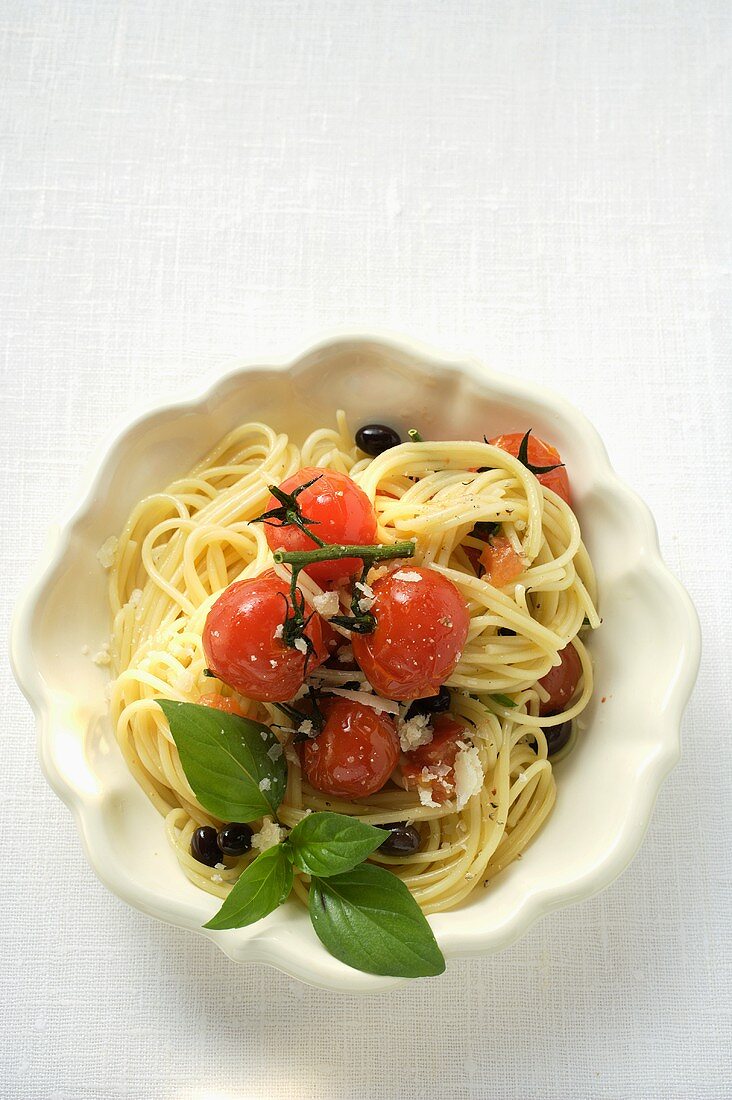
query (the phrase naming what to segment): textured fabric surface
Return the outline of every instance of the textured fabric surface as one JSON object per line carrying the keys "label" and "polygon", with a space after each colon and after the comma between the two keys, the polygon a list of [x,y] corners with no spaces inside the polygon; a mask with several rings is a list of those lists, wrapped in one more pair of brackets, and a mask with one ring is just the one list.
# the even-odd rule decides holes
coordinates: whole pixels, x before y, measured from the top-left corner
{"label": "textured fabric surface", "polygon": [[706,639],[701,676],[684,724],[684,759],[662,791],[645,845],[628,872],[601,896],[552,915],[498,957],[453,963],[441,978],[391,994],[360,999],[315,991],[259,965],[236,966],[199,938],[155,923],[107,894],[85,863],[71,817],[46,786],[35,759],[33,720],[3,661],[0,697],[2,856],[0,1095],[15,1098],[155,1097],[159,1100],[513,1098],[684,1100],[729,1096],[730,959],[723,943],[730,912],[730,591],[721,566],[730,546],[730,170],[729,5],[727,0],[550,0],[527,2],[276,0],[269,2],[6,0],[0,7],[1,614],[3,640],[20,580],[40,551],[47,526],[73,501],[79,471],[115,421],[152,397],[169,396],[221,360],[262,349],[285,354],[332,325],[388,326],[553,386],[579,404],[601,431],[618,471],[651,503],[666,559],[696,599]]}

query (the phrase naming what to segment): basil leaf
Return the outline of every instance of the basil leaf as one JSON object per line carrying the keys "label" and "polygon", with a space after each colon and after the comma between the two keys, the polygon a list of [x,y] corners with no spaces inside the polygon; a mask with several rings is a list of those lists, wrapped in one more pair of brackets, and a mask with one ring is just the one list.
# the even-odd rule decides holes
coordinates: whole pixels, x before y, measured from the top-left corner
{"label": "basil leaf", "polygon": [[214,929],[224,929],[242,927],[255,922],[267,915],[285,901],[291,891],[293,880],[293,871],[286,853],[281,845],[277,844],[263,852],[247,867],[235,884],[218,912],[204,927]]}
{"label": "basil leaf", "polygon": [[168,721],[186,777],[201,805],[211,813],[223,820],[248,822],[267,814],[275,814],[283,798],[286,784],[286,766],[283,753],[273,760],[268,751],[279,742],[270,728],[257,722],[201,705],[158,699],[159,703]]}
{"label": "basil leaf", "polygon": [[294,863],[301,870],[310,875],[326,877],[350,870],[367,857],[389,837],[389,832],[366,824],[346,815],[326,812],[319,812],[305,816],[293,829],[288,838]]}
{"label": "basil leaf", "polygon": [[445,961],[427,921],[404,883],[392,873],[374,864],[364,863],[347,872],[327,878],[312,878],[309,896],[309,911],[316,934],[329,952],[344,963],[364,972],[403,977],[435,976],[445,970]]}
{"label": "basil leaf", "polygon": [[509,708],[514,708],[519,704],[504,694],[493,694],[489,697],[500,705]]}

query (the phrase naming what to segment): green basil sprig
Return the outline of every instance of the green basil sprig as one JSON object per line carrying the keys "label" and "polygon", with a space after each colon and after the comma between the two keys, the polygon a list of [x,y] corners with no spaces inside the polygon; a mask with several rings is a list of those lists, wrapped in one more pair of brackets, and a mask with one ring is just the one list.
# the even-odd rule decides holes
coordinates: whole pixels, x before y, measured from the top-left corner
{"label": "green basil sprig", "polygon": [[[321,812],[305,815],[284,840],[260,853],[244,870],[216,914],[204,927],[217,930],[246,926],[268,915],[284,902],[291,892],[295,870],[310,876],[309,912],[316,934],[329,952],[347,965],[373,974],[409,977],[442,974],[446,964],[425,917],[404,883],[386,868],[362,862],[382,844],[389,833],[346,815]],[[285,793],[287,774],[284,755],[272,730],[260,723],[199,705],[158,699],[170,727],[188,781],[202,806],[222,820],[250,821],[266,815],[275,817]]]}

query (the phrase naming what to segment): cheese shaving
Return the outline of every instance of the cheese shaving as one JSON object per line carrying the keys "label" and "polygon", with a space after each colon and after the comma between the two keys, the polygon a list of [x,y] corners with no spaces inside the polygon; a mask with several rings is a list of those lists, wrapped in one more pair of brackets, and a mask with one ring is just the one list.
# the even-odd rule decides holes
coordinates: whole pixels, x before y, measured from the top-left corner
{"label": "cheese shaving", "polygon": [[312,602],[315,609],[321,617],[327,620],[339,613],[340,605],[337,591],[330,591],[314,596]]}
{"label": "cheese shaving", "polygon": [[97,552],[97,558],[104,569],[111,569],[115,563],[118,546],[118,539],[114,536],[109,536],[101,546]]}
{"label": "cheese shaving", "polygon": [[460,748],[454,762],[456,801],[456,810],[461,810],[473,796],[479,793],[483,787],[484,777],[478,751],[475,746],[460,742]]}
{"label": "cheese shaving", "polygon": [[433,739],[433,730],[429,720],[429,716],[425,714],[418,714],[408,719],[401,718],[396,726],[402,751],[408,752],[427,744]]}
{"label": "cheese shaving", "polygon": [[364,691],[336,688],[330,688],[331,694],[342,697],[361,704],[371,707],[379,713],[385,712],[396,716],[399,712],[399,707],[397,703],[374,694],[370,694]]}
{"label": "cheese shaving", "polygon": [[260,851],[264,851],[278,844],[285,837],[285,830],[276,824],[270,818],[265,818],[259,831],[254,833],[252,837],[252,848],[256,849]]}

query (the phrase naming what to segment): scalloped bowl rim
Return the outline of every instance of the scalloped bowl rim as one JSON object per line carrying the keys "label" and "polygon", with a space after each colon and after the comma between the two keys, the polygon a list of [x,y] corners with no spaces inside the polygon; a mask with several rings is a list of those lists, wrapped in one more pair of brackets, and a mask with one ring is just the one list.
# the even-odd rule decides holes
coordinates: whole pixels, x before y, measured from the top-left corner
{"label": "scalloped bowl rim", "polygon": [[614,473],[601,438],[589,420],[565,399],[544,387],[491,370],[472,357],[444,354],[418,341],[378,329],[364,331],[336,330],[290,356],[256,362],[251,358],[229,361],[175,401],[157,401],[132,416],[119,419],[109,441],[97,448],[83,475],[79,497],[62,522],[51,528],[51,536],[18,601],[11,626],[11,663],[15,678],[36,716],[38,756],[47,782],[73,813],[87,859],[100,880],[127,904],[175,926],[186,928],[213,940],[233,961],[261,961],[312,985],[343,991],[370,992],[396,988],[409,980],[362,974],[338,963],[324,967],[321,960],[301,950],[299,943],[276,942],[263,931],[255,931],[243,944],[191,923],[150,890],[129,879],[96,851],[94,840],[99,806],[58,772],[50,752],[57,720],[30,641],[32,621],[51,581],[71,543],[73,531],[94,511],[96,495],[129,435],[162,413],[183,413],[200,409],[233,379],[260,372],[288,372],[314,354],[345,344],[355,347],[375,344],[387,351],[415,356],[425,368],[467,377],[480,388],[491,386],[512,400],[531,399],[572,424],[596,463],[593,484],[614,495],[632,513],[646,569],[653,571],[684,623],[681,659],[668,690],[664,736],[636,776],[634,791],[634,824],[628,815],[614,845],[601,862],[566,884],[532,891],[504,924],[487,933],[478,929],[455,936],[437,935],[446,958],[488,954],[512,944],[541,917],[562,906],[592,896],[609,885],[630,864],[645,835],[662,782],[680,758],[680,722],[695,682],[702,643],[698,619],[689,595],[662,561],[654,520],[646,504]]}

